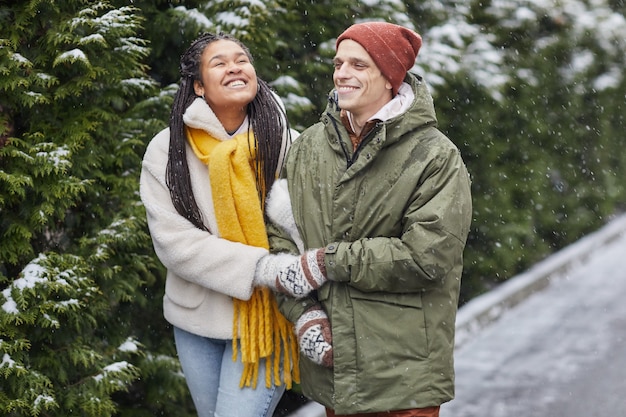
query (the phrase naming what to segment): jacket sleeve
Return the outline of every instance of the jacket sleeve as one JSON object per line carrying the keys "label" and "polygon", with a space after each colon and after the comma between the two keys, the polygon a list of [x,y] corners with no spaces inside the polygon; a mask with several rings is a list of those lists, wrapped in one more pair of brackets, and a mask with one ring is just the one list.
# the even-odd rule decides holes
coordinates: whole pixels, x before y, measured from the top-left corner
{"label": "jacket sleeve", "polygon": [[[148,225],[156,254],[169,273],[173,273],[184,280],[239,299],[249,299],[252,293],[252,284],[257,261],[268,252],[265,248],[256,247],[220,238],[214,234],[199,229],[177,212],[173,205],[165,178],[168,153],[169,135],[166,130],[155,137],[148,147],[142,163],[140,183],[140,195],[146,210]],[[203,216],[212,215],[212,208],[204,207]]]}
{"label": "jacket sleeve", "polygon": [[377,237],[357,240],[352,242],[335,242],[327,245],[325,261],[329,280],[344,282],[361,291],[417,292],[441,286],[453,271],[459,276],[462,268],[462,256],[470,226],[471,211],[470,179],[457,148],[448,148],[446,152],[437,153],[423,174],[423,179],[407,203],[403,216],[402,234],[397,237]]}

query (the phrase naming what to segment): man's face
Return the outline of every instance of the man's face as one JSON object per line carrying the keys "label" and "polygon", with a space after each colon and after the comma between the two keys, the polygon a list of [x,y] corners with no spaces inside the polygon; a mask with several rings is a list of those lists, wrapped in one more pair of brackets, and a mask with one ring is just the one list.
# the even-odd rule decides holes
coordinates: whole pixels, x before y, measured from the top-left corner
{"label": "man's face", "polygon": [[385,78],[370,56],[360,44],[347,38],[339,44],[334,59],[334,66],[333,81],[338,94],[339,106],[343,109],[350,111],[359,122],[363,123],[383,106],[392,99],[392,86]]}

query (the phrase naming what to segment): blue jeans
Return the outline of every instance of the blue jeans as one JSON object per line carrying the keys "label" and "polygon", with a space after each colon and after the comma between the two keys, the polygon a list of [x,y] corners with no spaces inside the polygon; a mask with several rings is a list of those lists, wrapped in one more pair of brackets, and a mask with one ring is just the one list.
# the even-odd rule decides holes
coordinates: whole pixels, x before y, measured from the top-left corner
{"label": "blue jeans", "polygon": [[265,363],[259,365],[259,374],[256,389],[249,387],[239,388],[243,367],[239,353],[237,362],[232,361],[232,340],[213,339],[195,335],[174,326],[174,333],[177,351],[184,375],[199,417],[271,417],[285,389],[284,385],[267,388],[265,384]]}

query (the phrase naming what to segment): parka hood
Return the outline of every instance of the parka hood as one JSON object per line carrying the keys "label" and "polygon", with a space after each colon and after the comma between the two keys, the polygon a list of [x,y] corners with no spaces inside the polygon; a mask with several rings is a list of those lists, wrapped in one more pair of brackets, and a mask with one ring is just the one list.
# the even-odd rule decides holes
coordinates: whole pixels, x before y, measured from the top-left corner
{"label": "parka hood", "polygon": [[[384,123],[388,128],[400,129],[395,137],[400,137],[404,134],[410,131],[422,128],[426,126],[437,127],[437,120],[433,100],[426,84],[422,77],[408,72],[404,81],[409,84],[414,94],[414,98],[412,103],[406,111],[382,123]],[[334,88],[328,95],[328,103],[325,111],[320,120],[326,124],[328,117],[334,119],[337,123],[340,119],[340,115],[341,109],[338,103],[337,93]]]}

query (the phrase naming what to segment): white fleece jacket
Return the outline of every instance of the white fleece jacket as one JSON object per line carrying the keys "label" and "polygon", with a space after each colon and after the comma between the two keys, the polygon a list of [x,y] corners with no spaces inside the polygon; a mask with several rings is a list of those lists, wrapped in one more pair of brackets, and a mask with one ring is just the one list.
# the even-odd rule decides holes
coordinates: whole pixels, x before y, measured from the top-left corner
{"label": "white fleece jacket", "polygon": [[[179,214],[173,206],[165,177],[169,144],[169,129],[164,129],[151,140],[144,155],[140,181],[140,195],[146,210],[148,223],[156,254],[167,270],[165,293],[163,304],[165,318],[171,324],[192,333],[207,337],[231,340],[233,323],[233,297],[245,300],[251,296],[255,268],[258,260],[269,252],[265,249],[234,242],[220,238],[214,212],[208,169],[195,155],[187,145],[187,155],[192,187],[198,206],[211,233],[200,230]],[[186,125],[205,130],[217,139],[226,140],[230,138],[208,105],[198,97],[186,111],[183,119]],[[246,121],[236,134],[249,128]],[[288,142],[285,134],[283,149],[287,150]]]}

